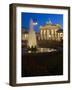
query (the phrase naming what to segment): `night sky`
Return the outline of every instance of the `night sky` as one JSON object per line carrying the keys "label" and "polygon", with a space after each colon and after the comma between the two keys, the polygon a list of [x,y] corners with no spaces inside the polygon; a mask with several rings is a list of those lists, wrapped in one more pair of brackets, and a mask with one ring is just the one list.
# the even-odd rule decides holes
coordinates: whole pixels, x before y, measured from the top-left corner
{"label": "night sky", "polygon": [[36,13],[26,13],[22,12],[21,15],[21,25],[22,31],[24,29],[29,30],[29,23],[31,18],[33,21],[33,22],[37,22],[37,25],[34,26],[34,30],[37,32],[39,32],[39,26],[42,26],[46,24],[46,21],[47,23],[50,19],[53,25],[54,24],[60,24],[62,27],[63,29],[63,15],[61,14],[50,14]]}

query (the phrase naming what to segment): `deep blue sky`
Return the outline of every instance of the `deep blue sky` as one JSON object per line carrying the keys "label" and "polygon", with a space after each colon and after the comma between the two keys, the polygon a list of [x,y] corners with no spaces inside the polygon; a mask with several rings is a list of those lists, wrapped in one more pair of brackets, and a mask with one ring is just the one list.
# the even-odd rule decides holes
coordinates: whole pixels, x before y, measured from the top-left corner
{"label": "deep blue sky", "polygon": [[30,19],[33,19],[33,22],[37,22],[38,24],[34,26],[34,29],[37,33],[39,30],[39,26],[45,25],[47,21],[48,22],[50,19],[53,25],[54,24],[60,24],[62,27],[63,29],[63,15],[61,14],[50,14],[36,13],[26,13],[22,12],[21,15],[21,28],[23,29],[24,28],[28,30],[29,29],[29,25]]}

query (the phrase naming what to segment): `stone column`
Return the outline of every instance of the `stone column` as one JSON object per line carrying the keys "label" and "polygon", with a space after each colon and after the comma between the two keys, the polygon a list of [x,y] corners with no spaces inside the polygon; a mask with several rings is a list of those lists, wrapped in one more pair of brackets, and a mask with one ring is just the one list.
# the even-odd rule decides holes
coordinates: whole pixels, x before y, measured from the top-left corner
{"label": "stone column", "polygon": [[49,30],[47,30],[47,40],[49,40]]}
{"label": "stone column", "polygon": [[43,30],[41,28],[40,35],[42,41],[43,39]]}

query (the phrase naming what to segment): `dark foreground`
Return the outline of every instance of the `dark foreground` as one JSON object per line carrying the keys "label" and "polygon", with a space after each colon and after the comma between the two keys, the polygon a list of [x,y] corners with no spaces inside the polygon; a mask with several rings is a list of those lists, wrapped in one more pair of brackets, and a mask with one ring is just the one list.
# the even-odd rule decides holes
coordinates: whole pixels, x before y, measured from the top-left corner
{"label": "dark foreground", "polygon": [[49,76],[58,75],[62,75],[63,73],[63,55],[62,51],[58,51],[56,52],[41,53],[26,53],[22,55],[22,77],[26,77],[37,76]]}

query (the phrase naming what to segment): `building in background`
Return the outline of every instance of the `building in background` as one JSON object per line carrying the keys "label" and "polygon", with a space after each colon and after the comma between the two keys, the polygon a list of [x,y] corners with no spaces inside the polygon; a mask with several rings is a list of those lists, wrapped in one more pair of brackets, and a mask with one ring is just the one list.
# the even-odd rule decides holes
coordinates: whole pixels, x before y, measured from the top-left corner
{"label": "building in background", "polygon": [[40,39],[43,40],[59,40],[63,39],[63,29],[61,29],[61,25],[57,24],[51,24],[53,23],[49,20],[46,24],[47,25],[41,26],[40,27]]}

